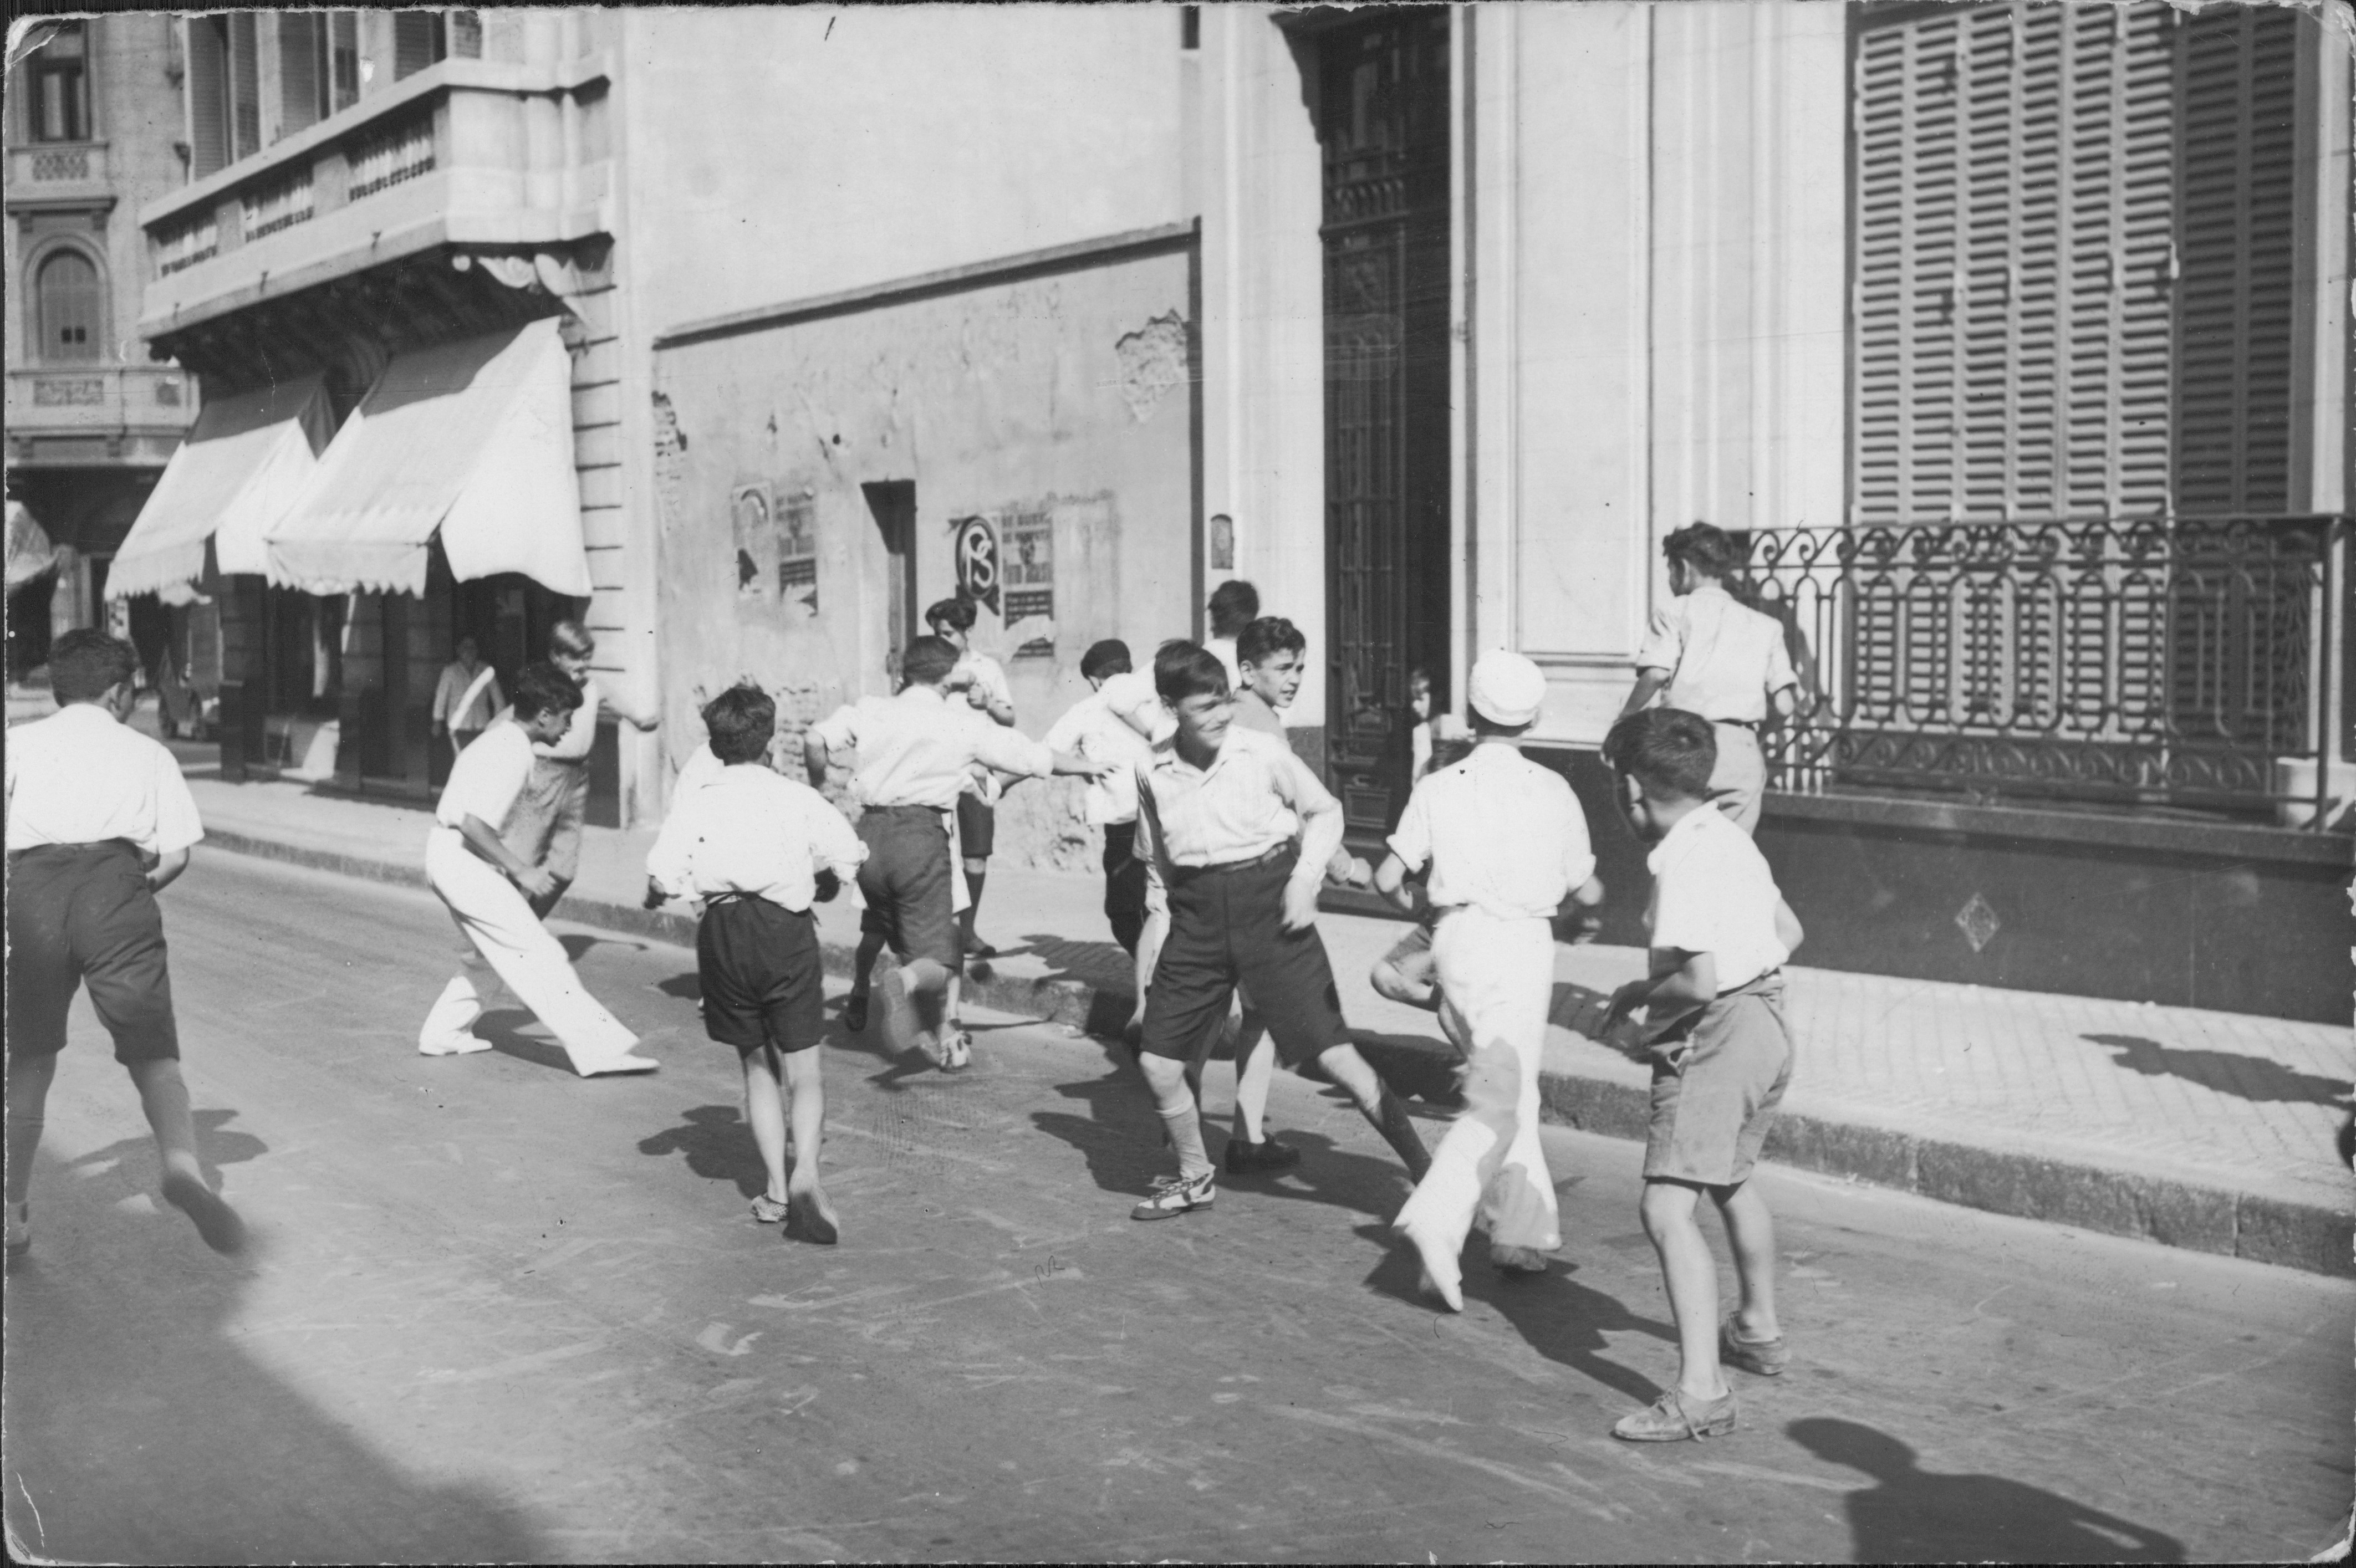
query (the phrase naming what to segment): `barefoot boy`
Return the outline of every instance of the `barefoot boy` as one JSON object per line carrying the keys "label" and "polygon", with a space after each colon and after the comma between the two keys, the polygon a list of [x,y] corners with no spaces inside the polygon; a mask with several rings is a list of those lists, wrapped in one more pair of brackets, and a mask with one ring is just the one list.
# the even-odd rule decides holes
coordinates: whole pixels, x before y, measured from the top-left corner
{"label": "barefoot boy", "polygon": [[[428,881],[463,932],[516,997],[555,1034],[580,1076],[654,1071],[658,1062],[631,1053],[638,1040],[585,990],[558,940],[545,929],[528,899],[552,901],[557,878],[510,848],[498,832],[531,777],[535,745],[564,735],[583,700],[579,688],[552,664],[535,664],[519,673],[511,709],[457,758],[439,802],[425,856]],[[474,984],[463,972],[451,979],[420,1029],[418,1050],[432,1056],[468,1054],[492,1049],[472,1029],[483,1009]]]}
{"label": "barefoot boy", "polygon": [[[1803,938],[1800,925],[1782,899],[1764,858],[1736,822],[1708,801],[1717,748],[1709,721],[1682,709],[1655,708],[1621,720],[1606,738],[1603,754],[1615,772],[1621,812],[1639,838],[1651,843],[1650,977],[1622,986],[1611,1000],[1603,1029],[1644,1007],[1654,1065],[1641,1218],[1660,1258],[1681,1348],[1678,1381],[1651,1407],[1619,1421],[1612,1435],[1630,1441],[1671,1441],[1724,1434],[1736,1426],[1737,1405],[1720,1360],[1762,1375],[1779,1375],[1789,1362],[1773,1298],[1775,1255],[1772,1214],[1748,1180],[1792,1072],[1794,1047],[1782,1010],[1781,965]],[[1741,1291],[1738,1311],[1720,1326],[1717,1265],[1697,1221],[1697,1200],[1707,1192],[1725,1223]]]}
{"label": "barefoot boy", "polygon": [[1149,867],[1149,904],[1168,912],[1169,927],[1144,1014],[1140,1060],[1181,1166],[1178,1174],[1156,1179],[1151,1195],[1131,1211],[1138,1220],[1159,1220],[1212,1205],[1216,1189],[1185,1070],[1202,1039],[1226,1013],[1238,983],[1248,986],[1282,1061],[1296,1070],[1312,1061],[1348,1093],[1419,1180],[1430,1161],[1413,1122],[1347,1039],[1326,954],[1314,924],[1321,870],[1341,841],[1342,806],[1284,742],[1231,725],[1231,699],[1225,671],[1206,648],[1179,641],[1163,645],[1155,658],[1155,687],[1178,727],[1140,771],[1140,848]]}
{"label": "barefoot boy", "polygon": [[[812,1242],[831,1245],[837,1238],[837,1220],[820,1185],[819,1167],[824,1113],[820,1045],[824,1035],[822,956],[812,912],[823,881],[855,873],[868,854],[846,818],[811,787],[779,775],[764,762],[776,729],[775,703],[756,687],[738,687],[723,693],[701,710],[711,748],[722,769],[711,781],[679,800],[647,859],[651,891],[702,901],[697,947],[705,1029],[710,1038],[737,1049],[744,1080],[746,1118],[766,1170],[767,1188],[751,1205],[756,1221],[787,1221]],[[785,1163],[787,1096],[791,1103],[794,1162],[790,1179]]]}
{"label": "barefoot boy", "polygon": [[1413,792],[1376,878],[1376,888],[1403,908],[1411,908],[1407,875],[1429,866],[1429,898],[1436,915],[1432,953],[1453,1037],[1466,1056],[1465,1110],[1442,1139],[1425,1178],[1394,1223],[1421,1255],[1426,1288],[1455,1311],[1462,1310],[1460,1256],[1478,1208],[1486,1215],[1493,1259],[1509,1272],[1543,1273],[1546,1254],[1560,1246],[1555,1196],[1539,1138],[1538,1074],[1554,977],[1553,916],[1567,899],[1591,905],[1602,898],[1584,816],[1566,779],[1523,756],[1514,742],[1534,724],[1547,692],[1544,673],[1523,655],[1498,650],[1483,655],[1469,677],[1476,744],[1467,759],[1432,773]]}
{"label": "barefoot boy", "polygon": [[12,1257],[30,1250],[28,1185],[72,997],[82,984],[139,1095],[161,1155],[165,1200],[185,1211],[214,1251],[232,1253],[243,1245],[243,1224],[208,1183],[199,1163],[187,1090],[182,1076],[162,921],[155,895],[180,875],[203,832],[196,806],[170,752],[125,726],[135,704],[136,654],[130,644],[92,629],[77,629],[58,639],[49,662],[58,713],[9,731],[5,749],[7,920],[6,1251]]}

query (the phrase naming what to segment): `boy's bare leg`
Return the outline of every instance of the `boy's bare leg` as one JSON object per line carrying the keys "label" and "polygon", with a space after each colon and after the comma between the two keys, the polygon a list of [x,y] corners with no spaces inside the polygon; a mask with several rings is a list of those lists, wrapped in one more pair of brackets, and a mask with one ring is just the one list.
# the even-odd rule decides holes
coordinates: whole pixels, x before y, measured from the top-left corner
{"label": "boy's bare leg", "polygon": [[1327,1050],[1317,1057],[1318,1065],[1350,1094],[1361,1112],[1401,1157],[1413,1179],[1419,1182],[1430,1168],[1430,1157],[1401,1101],[1390,1093],[1354,1045],[1344,1043]]}
{"label": "boy's bare leg", "polygon": [[1276,1063],[1276,1051],[1257,1011],[1248,1008],[1243,1012],[1237,1042],[1234,1120],[1234,1136],[1251,1144],[1264,1142],[1268,1136],[1264,1127],[1267,1104]]}
{"label": "boy's bare leg", "polygon": [[742,1056],[746,1119],[766,1173],[766,1195],[772,1202],[782,1204],[787,1200],[786,1157],[787,1127],[778,1055],[774,1046],[764,1045]]}
{"label": "boy's bare leg", "polygon": [[1738,1337],[1745,1340],[1761,1341],[1778,1339],[1782,1337],[1774,1296],[1776,1257],[1773,1221],[1763,1199],[1746,1183],[1730,1189],[1712,1189],[1712,1196],[1725,1222],[1741,1290],[1741,1300],[1734,1319]]}
{"label": "boy's bare leg", "polygon": [[243,1245],[243,1223],[206,1181],[198,1157],[189,1096],[177,1059],[135,1061],[127,1065],[157,1144],[164,1169],[163,1189],[165,1199],[188,1214],[205,1243],[216,1252],[234,1253]]}
{"label": "boy's bare leg", "polygon": [[1639,1208],[1644,1227],[1655,1246],[1677,1330],[1681,1360],[1677,1390],[1692,1401],[1717,1401],[1730,1392],[1719,1364],[1717,1345],[1719,1297],[1717,1264],[1699,1227],[1696,1212],[1700,1189],[1686,1183],[1656,1179],[1647,1181]]}
{"label": "boy's bare leg", "polygon": [[787,1186],[789,1200],[799,1213],[802,1229],[813,1241],[830,1245],[837,1238],[838,1218],[820,1184],[819,1168],[825,1111],[821,1048],[812,1048],[782,1054],[784,1078],[790,1094],[794,1150],[793,1169]]}
{"label": "boy's bare leg", "polygon": [[27,1200],[35,1157],[45,1126],[45,1105],[54,1077],[58,1059],[54,1053],[11,1058],[7,1069],[5,1122],[5,1200],[12,1213]]}

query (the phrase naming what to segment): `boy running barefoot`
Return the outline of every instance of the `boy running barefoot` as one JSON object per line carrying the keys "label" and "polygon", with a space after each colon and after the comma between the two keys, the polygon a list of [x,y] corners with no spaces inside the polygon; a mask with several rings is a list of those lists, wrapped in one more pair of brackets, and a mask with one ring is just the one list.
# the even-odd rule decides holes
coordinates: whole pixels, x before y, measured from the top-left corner
{"label": "boy running barefoot", "polygon": [[139,1096],[162,1158],[164,1199],[187,1214],[209,1247],[224,1254],[242,1248],[245,1228],[204,1177],[180,1059],[162,921],[155,895],[182,874],[203,831],[193,799],[169,751],[126,726],[136,702],[133,645],[91,628],[60,636],[49,659],[57,713],[10,731],[5,749],[7,919],[6,1253],[14,1257],[30,1251],[28,1188],[58,1057],[67,1043],[68,1008],[82,985]]}
{"label": "boy running barefoot", "polygon": [[1487,1220],[1493,1259],[1509,1273],[1544,1273],[1547,1254],[1560,1246],[1555,1196],[1539,1138],[1538,1074],[1554,977],[1553,916],[1566,900],[1593,905],[1602,897],[1584,816],[1566,779],[1522,756],[1515,742],[1536,721],[1547,688],[1542,670],[1522,655],[1498,650],[1483,655],[1471,673],[1470,696],[1478,741],[1468,758],[1427,776],[1411,795],[1376,880],[1378,890],[1403,908],[1411,908],[1407,875],[1429,866],[1429,898],[1437,914],[1432,952],[1450,1031],[1466,1055],[1465,1110],[1443,1138],[1426,1176],[1394,1223],[1422,1257],[1424,1287],[1455,1311],[1462,1311],[1459,1259],[1478,1209]]}
{"label": "boy running barefoot", "polygon": [[[1717,745],[1709,721],[1683,709],[1649,709],[1618,721],[1604,742],[1623,818],[1651,850],[1650,976],[1618,989],[1603,1020],[1605,1032],[1640,1007],[1646,1010],[1654,1073],[1641,1218],[1660,1258],[1680,1342],[1679,1380],[1650,1408],[1622,1419],[1612,1435],[1630,1441],[1671,1441],[1720,1435],[1735,1428],[1738,1409],[1720,1361],[1762,1375],[1779,1375],[1789,1362],[1774,1304],[1775,1246],[1771,1211],[1748,1180],[1791,1075],[1794,1049],[1782,1009],[1781,966],[1804,936],[1761,853],[1739,824],[1709,801]],[[1697,1221],[1697,1200],[1707,1192],[1725,1223],[1741,1291],[1737,1313],[1719,1324],[1717,1264]]]}
{"label": "boy running barefoot", "polygon": [[[697,946],[706,1034],[738,1051],[744,1074],[746,1118],[768,1176],[767,1187],[751,1206],[761,1222],[784,1221],[820,1245],[837,1241],[837,1218],[819,1181],[824,1108],[819,1045],[824,1038],[822,956],[811,910],[867,859],[867,850],[841,812],[808,785],[782,777],[765,763],[776,726],[775,703],[757,687],[739,687],[724,692],[701,710],[712,751],[722,770],[711,781],[679,800],[647,859],[650,892],[701,901]],[[787,1099],[791,1101],[793,1170],[786,1172]]]}
{"label": "boy running barefoot", "polygon": [[1297,1070],[1312,1061],[1345,1090],[1419,1180],[1430,1162],[1413,1122],[1347,1039],[1326,952],[1313,924],[1322,868],[1340,843],[1342,806],[1283,741],[1231,725],[1232,703],[1225,671],[1208,650],[1190,643],[1166,644],[1155,658],[1155,686],[1178,725],[1139,772],[1140,850],[1149,868],[1149,905],[1167,912],[1169,926],[1143,1019],[1139,1059],[1181,1166],[1131,1211],[1136,1220],[1160,1220],[1212,1205],[1216,1188],[1185,1072],[1205,1033],[1224,1019],[1238,983],[1248,987],[1283,1061]]}

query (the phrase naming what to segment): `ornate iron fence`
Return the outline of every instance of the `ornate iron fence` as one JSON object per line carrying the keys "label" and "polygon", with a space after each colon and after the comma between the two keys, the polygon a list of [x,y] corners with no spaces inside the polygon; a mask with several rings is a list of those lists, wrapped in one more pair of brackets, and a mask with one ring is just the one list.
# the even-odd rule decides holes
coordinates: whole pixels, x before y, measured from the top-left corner
{"label": "ornate iron fence", "polygon": [[1783,621],[1803,686],[1802,710],[1765,736],[1774,786],[1788,791],[1925,788],[2227,809],[2257,809],[2310,800],[2317,824],[2332,817],[2334,756],[2347,758],[2346,517],[2265,517],[1822,528],[1754,532],[1743,594]]}

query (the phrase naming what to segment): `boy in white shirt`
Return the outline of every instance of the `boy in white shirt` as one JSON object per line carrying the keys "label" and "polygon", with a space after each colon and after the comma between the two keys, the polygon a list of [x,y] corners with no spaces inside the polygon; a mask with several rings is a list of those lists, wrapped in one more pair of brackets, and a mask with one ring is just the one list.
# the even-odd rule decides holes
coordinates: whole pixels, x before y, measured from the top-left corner
{"label": "boy in white shirt", "polygon": [[1718,749],[1710,798],[1747,833],[1755,833],[1768,773],[1758,732],[1771,716],[1788,717],[1797,709],[1798,686],[1780,621],[1737,603],[1722,585],[1725,578],[1743,562],[1742,549],[1722,529],[1698,522],[1671,533],[1664,541],[1673,597],[1655,615],[1637,655],[1638,680],[1623,708],[1623,717],[1642,711],[1665,693],[1664,707],[1697,713],[1714,726]]}
{"label": "boy in white shirt", "polygon": [[[1650,975],[1616,991],[1602,1025],[1606,1032],[1640,1007],[1646,1010],[1654,1077],[1641,1218],[1659,1256],[1679,1337],[1679,1380],[1650,1408],[1622,1419],[1612,1435],[1630,1441],[1673,1441],[1731,1432],[1738,1412],[1721,1362],[1765,1376],[1780,1375],[1789,1361],[1773,1301],[1775,1251],[1772,1213],[1748,1180],[1791,1075],[1794,1049],[1782,1009],[1782,965],[1804,935],[1751,838],[1708,800],[1717,755],[1712,726],[1697,714],[1657,708],[1621,720],[1607,737],[1602,753],[1615,773],[1620,810],[1639,838],[1651,844]],[[1717,1264],[1695,1218],[1698,1198],[1707,1191],[1724,1220],[1742,1295],[1735,1315],[1719,1324]]]}
{"label": "boy in white shirt", "polygon": [[[962,869],[964,899],[955,909],[965,955],[984,960],[998,955],[994,948],[979,939],[974,927],[994,845],[995,807],[1004,790],[998,775],[985,766],[971,769],[956,810],[955,836]],[[1017,721],[1010,684],[1002,666],[995,658],[970,648],[970,632],[979,615],[972,599],[960,595],[934,603],[926,612],[927,630],[958,648],[962,686],[969,705],[1002,727],[1012,729]]]}
{"label": "boy in white shirt", "polygon": [[49,658],[57,713],[10,730],[5,748],[7,920],[6,1253],[13,1257],[29,1251],[29,1182],[71,1001],[82,984],[139,1095],[161,1156],[165,1200],[185,1211],[214,1251],[232,1253],[243,1246],[244,1226],[203,1176],[179,1051],[157,892],[179,877],[203,832],[195,804],[169,751],[125,725],[136,704],[137,656],[130,644],[90,628],[60,636]]}
{"label": "boy in white shirt", "polygon": [[1459,1259],[1478,1208],[1488,1221],[1493,1261],[1508,1272],[1539,1274],[1559,1243],[1555,1196],[1539,1138],[1539,1069],[1554,980],[1553,916],[1567,900],[1592,906],[1602,897],[1584,816],[1566,779],[1523,756],[1515,742],[1536,721],[1547,692],[1544,672],[1522,655],[1497,649],[1483,656],[1471,673],[1469,693],[1478,741],[1468,758],[1430,773],[1413,792],[1376,878],[1377,890],[1403,908],[1413,908],[1407,876],[1429,865],[1429,899],[1436,913],[1432,955],[1466,1060],[1465,1110],[1442,1139],[1428,1173],[1394,1223],[1422,1256],[1425,1286],[1454,1311],[1462,1311]]}
{"label": "boy in white shirt", "polygon": [[[519,673],[511,709],[458,757],[439,802],[425,849],[428,881],[462,931],[519,999],[555,1033],[576,1071],[583,1077],[655,1070],[658,1062],[631,1053],[638,1039],[587,993],[557,939],[547,931],[527,899],[550,899],[558,885],[554,874],[516,852],[498,832],[532,775],[535,745],[563,736],[583,699],[579,688],[553,664],[536,664]],[[434,1056],[471,1054],[492,1048],[472,1029],[483,1008],[472,980],[462,972],[449,982],[419,1031],[419,1052]]]}
{"label": "boy in white shirt", "polygon": [[[821,1245],[837,1241],[837,1220],[819,1179],[824,1107],[819,1045],[824,1037],[823,959],[812,913],[868,856],[848,820],[811,787],[781,776],[765,763],[776,724],[774,700],[755,686],[726,690],[701,710],[718,775],[679,800],[647,859],[650,892],[702,901],[697,945],[705,1032],[739,1051],[744,1083],[746,1117],[769,1179],[751,1208],[760,1222],[781,1221]],[[793,1171],[786,1172],[787,1098],[791,1102]]]}
{"label": "boy in white shirt", "polygon": [[1137,827],[1136,764],[1150,760],[1152,739],[1170,723],[1147,678],[1135,673],[1127,644],[1109,638],[1091,645],[1083,656],[1079,669],[1092,692],[1067,709],[1048,730],[1044,741],[1050,749],[1111,764],[1113,770],[1087,785],[1083,802],[1085,819],[1103,830],[1104,912],[1116,941],[1134,960],[1146,920],[1146,868],[1134,853]]}

